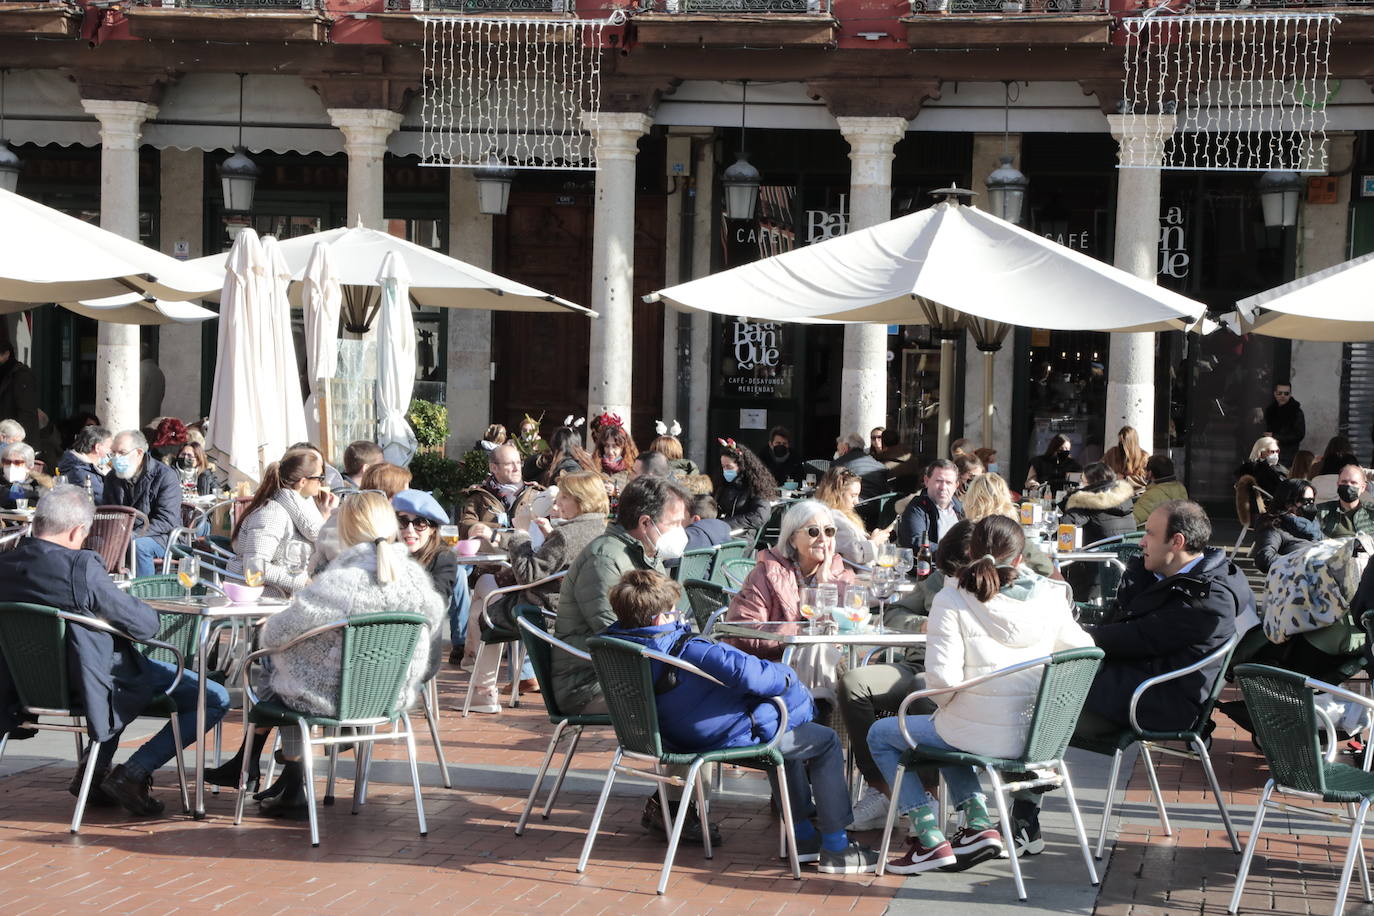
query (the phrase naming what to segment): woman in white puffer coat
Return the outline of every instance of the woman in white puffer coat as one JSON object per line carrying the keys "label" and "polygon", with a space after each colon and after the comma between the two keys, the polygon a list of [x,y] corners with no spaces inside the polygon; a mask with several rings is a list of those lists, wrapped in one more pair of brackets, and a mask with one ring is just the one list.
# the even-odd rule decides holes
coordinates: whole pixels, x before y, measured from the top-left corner
{"label": "woman in white puffer coat", "polygon": [[[925,679],[927,688],[947,687],[1054,652],[1093,645],[1092,638],[1073,620],[1071,595],[1067,584],[1043,578],[1021,565],[1025,538],[1019,525],[1003,516],[989,516],[975,526],[970,544],[970,563],[933,600],[929,619]],[[1024,750],[1043,669],[1030,669],[954,693],[931,697],[939,708],[930,716],[907,716],[908,729],[918,744],[997,757],[1018,757]],[[1002,842],[990,819],[975,770],[969,766],[941,767],[950,796],[963,814],[964,826],[948,841],[938,828],[920,779],[904,779],[898,808],[913,822],[910,849],[888,868],[904,874],[950,865],[964,866],[1002,852]],[[869,747],[890,785],[905,744],[895,718],[881,720],[869,731]]]}

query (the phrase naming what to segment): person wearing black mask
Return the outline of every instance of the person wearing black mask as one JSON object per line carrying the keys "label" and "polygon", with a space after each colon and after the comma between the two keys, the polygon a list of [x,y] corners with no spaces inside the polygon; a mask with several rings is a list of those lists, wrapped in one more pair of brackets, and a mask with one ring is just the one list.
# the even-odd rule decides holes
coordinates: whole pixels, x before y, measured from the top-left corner
{"label": "person wearing black mask", "polygon": [[1280,461],[1285,467],[1290,466],[1306,434],[1305,415],[1299,402],[1292,397],[1292,385],[1285,381],[1277,381],[1273,389],[1273,401],[1264,410],[1265,435],[1277,439],[1280,450]]}
{"label": "person wearing black mask", "polygon": [[204,496],[215,494],[226,488],[218,476],[201,446],[195,442],[187,442],[180,447],[171,463],[187,489],[194,488],[196,495]]}
{"label": "person wearing black mask", "polygon": [[761,461],[779,483],[789,480],[802,481],[807,471],[800,457],[793,452],[791,444],[792,438],[790,431],[783,426],[774,426],[769,433],[769,448],[758,455]]}
{"label": "person wearing black mask", "polygon": [[1349,537],[1359,533],[1374,533],[1374,510],[1363,503],[1362,497],[1368,486],[1364,469],[1357,465],[1349,464],[1340,469],[1337,482],[1337,499],[1317,506],[1317,522],[1324,536],[1328,538]]}
{"label": "person wearing black mask", "polygon": [[1065,435],[1056,435],[1050,441],[1044,453],[1032,459],[1025,485],[1026,490],[1038,485],[1048,484],[1052,490],[1064,489],[1069,474],[1082,472],[1082,467],[1071,456],[1072,444]]}
{"label": "person wearing black mask", "polygon": [[1275,559],[1301,549],[1311,542],[1322,539],[1322,533],[1315,520],[1316,508],[1314,490],[1308,480],[1291,478],[1281,483],[1266,512],[1257,520],[1255,544],[1252,553],[1256,568],[1267,574]]}

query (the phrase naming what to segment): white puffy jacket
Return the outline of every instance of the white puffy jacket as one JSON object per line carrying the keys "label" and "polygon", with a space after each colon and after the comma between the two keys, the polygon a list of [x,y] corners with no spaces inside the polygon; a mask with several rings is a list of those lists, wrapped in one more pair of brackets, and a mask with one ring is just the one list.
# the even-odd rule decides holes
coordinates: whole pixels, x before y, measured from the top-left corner
{"label": "white puffy jacket", "polygon": [[[1071,596],[1067,583],[1046,579],[1023,567],[1020,576],[985,604],[951,582],[934,597],[929,618],[925,676],[927,687],[945,687],[1025,661],[1066,649],[1093,646],[1093,639],[1073,620]],[[934,716],[936,731],[945,742],[957,748],[988,756],[1017,757],[1023,752],[1043,669],[1031,669],[955,693],[933,697],[939,707]]]}

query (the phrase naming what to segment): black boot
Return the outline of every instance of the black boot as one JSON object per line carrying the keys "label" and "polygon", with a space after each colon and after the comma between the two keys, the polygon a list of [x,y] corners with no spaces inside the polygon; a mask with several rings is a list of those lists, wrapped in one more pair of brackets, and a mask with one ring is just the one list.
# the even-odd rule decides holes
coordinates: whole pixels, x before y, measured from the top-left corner
{"label": "black boot", "polygon": [[304,767],[300,761],[288,761],[284,766],[281,775],[275,783],[265,791],[255,794],[254,798],[260,801],[260,810],[263,815],[273,817],[300,818],[307,816],[308,800],[304,783]]}
{"label": "black boot", "polygon": [[[234,756],[220,766],[205,770],[204,777],[207,784],[230,788],[237,788],[244,754],[244,744],[241,744]],[[272,731],[268,729],[261,731],[254,730],[252,740],[250,762],[247,784],[250,791],[257,791],[261,778],[259,761],[263,748]]]}

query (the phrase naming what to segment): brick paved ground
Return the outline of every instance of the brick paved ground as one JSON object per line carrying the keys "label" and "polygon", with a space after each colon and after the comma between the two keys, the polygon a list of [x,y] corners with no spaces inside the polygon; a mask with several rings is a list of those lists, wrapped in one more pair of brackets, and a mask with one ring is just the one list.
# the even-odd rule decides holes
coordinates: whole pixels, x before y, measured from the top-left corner
{"label": "brick paved ground", "polygon": [[[610,743],[589,732],[569,786],[549,823],[536,820],[524,839],[512,835],[532,769],[538,765],[550,729],[537,701],[497,717],[460,718],[451,708],[461,700],[466,674],[443,674],[443,734],[458,789],[438,788],[432,746],[420,741],[429,837],[418,837],[409,787],[394,781],[402,754],[381,748],[369,802],[358,817],[349,816],[347,780],[340,785],[340,805],[321,809],[322,846],[311,850],[305,824],[270,822],[250,815],[239,829],[232,825],[233,792],[209,798],[210,819],[199,823],[176,817],[145,822],[93,809],[79,838],[68,835],[70,764],[35,765],[0,780],[0,913],[230,911],[323,913],[453,911],[481,913],[791,913],[883,912],[897,894],[918,905],[925,888],[936,911],[989,910],[1010,902],[1004,864],[952,895],[945,876],[901,877],[825,876],[804,867],[802,882],[793,882],[773,855],[777,830],[761,798],[734,790],[713,808],[728,839],[710,863],[691,847],[681,851],[667,897],[653,895],[663,845],[643,832],[637,823],[645,789],[635,786],[613,796],[589,872],[579,876],[574,868],[593,801],[594,773],[607,763]],[[1153,817],[1143,774],[1137,772],[1128,794],[1128,815],[1101,889],[1097,912],[1111,916],[1224,912],[1238,866],[1195,766],[1166,759],[1159,765],[1167,799],[1176,815],[1174,837],[1164,837]],[[1242,912],[1331,912],[1344,840],[1318,824],[1298,823],[1291,834],[1271,834],[1256,861]],[[1214,756],[1243,840],[1263,781],[1263,761],[1227,721],[1217,732]],[[1064,847],[1028,865],[1028,870],[1079,869]],[[15,743],[5,765],[23,766],[25,743]],[[1347,913],[1374,913],[1355,893]],[[1086,805],[1089,830],[1095,829],[1100,809]],[[747,778],[730,778],[728,787],[751,786]],[[169,787],[158,794],[172,805]]]}

